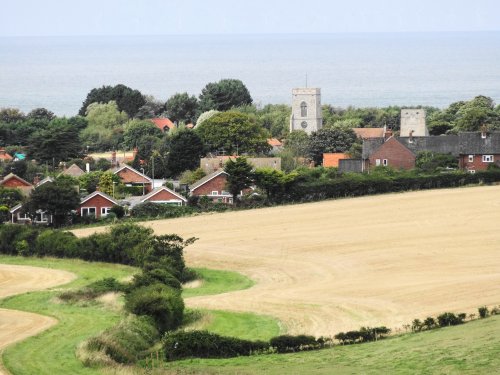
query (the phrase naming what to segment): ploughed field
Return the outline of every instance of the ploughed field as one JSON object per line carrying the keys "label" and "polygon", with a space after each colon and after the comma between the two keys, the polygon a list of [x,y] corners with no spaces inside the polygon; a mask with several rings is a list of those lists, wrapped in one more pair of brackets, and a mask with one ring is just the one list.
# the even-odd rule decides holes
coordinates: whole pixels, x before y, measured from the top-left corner
{"label": "ploughed field", "polygon": [[[195,236],[200,239],[184,251],[189,266],[239,271],[257,282],[249,289],[215,295],[189,298],[186,302],[189,307],[252,312],[274,316],[281,320],[289,333],[305,333],[321,336],[366,326],[385,325],[392,328],[398,328],[414,319],[437,315],[445,311],[476,313],[479,306],[500,305],[500,185],[392,194],[322,202],[156,221],[147,223],[158,234],[175,233],[185,237]],[[96,228],[74,231],[79,235],[89,235]]]}

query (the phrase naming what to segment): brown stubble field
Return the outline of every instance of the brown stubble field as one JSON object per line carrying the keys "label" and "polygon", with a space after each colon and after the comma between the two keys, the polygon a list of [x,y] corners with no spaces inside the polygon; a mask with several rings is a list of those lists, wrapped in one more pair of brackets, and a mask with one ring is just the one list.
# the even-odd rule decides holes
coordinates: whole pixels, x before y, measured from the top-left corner
{"label": "brown stubble field", "polygon": [[[448,311],[473,313],[482,305],[499,305],[500,299],[500,185],[382,195],[244,211],[147,222],[158,234],[175,233],[185,237],[198,236],[198,241],[184,251],[189,266],[238,271],[253,279],[257,284],[250,289],[213,296],[194,297],[186,301],[190,307],[252,312],[274,316],[281,320],[289,333],[306,333],[316,335],[332,335],[340,331],[367,326],[383,325],[396,328],[415,319]],[[74,231],[80,236],[95,232],[95,228]]]}

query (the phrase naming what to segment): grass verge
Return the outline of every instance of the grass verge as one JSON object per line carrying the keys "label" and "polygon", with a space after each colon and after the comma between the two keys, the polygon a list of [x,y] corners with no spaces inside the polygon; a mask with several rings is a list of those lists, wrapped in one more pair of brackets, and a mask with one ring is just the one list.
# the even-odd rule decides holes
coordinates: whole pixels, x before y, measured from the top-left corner
{"label": "grass verge", "polygon": [[450,327],[414,334],[408,334],[376,342],[332,348],[318,351],[281,355],[266,355],[228,359],[206,360],[196,359],[167,363],[161,373],[168,374],[248,374],[373,374],[387,373],[392,374],[489,374],[496,373],[500,367],[500,340],[496,333],[500,332],[500,316],[494,316],[489,318],[475,321],[459,326]]}
{"label": "grass verge", "polygon": [[201,286],[194,288],[190,288],[184,289],[182,294],[184,298],[187,298],[205,295],[212,295],[224,293],[232,291],[247,289],[254,285],[253,281],[247,277],[239,273],[230,271],[214,270],[203,268],[195,268],[195,272],[201,276],[202,282]]}
{"label": "grass verge", "polygon": [[[58,291],[51,290],[28,293],[7,298],[0,301],[0,307],[32,312],[54,317],[59,320],[58,324],[50,329],[34,337],[29,338],[13,346],[7,348],[3,354],[3,360],[5,367],[15,375],[72,374],[95,374],[99,372],[95,369],[87,368],[75,357],[75,351],[78,344],[85,339],[117,323],[122,315],[118,312],[109,310],[97,303],[91,303],[84,306],[58,303],[54,298]],[[91,263],[78,260],[30,258],[0,256],[0,263],[26,265],[62,269],[73,272],[78,275],[77,280],[56,289],[78,288],[105,277],[114,277],[118,279],[128,276],[137,271],[133,267],[101,263]]]}

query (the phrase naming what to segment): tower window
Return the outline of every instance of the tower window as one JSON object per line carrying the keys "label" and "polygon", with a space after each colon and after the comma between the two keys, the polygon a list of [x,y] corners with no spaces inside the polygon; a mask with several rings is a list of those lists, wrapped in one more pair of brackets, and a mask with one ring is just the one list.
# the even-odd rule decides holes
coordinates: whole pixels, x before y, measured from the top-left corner
{"label": "tower window", "polygon": [[307,104],[303,101],[300,106],[301,110],[301,117],[307,117]]}

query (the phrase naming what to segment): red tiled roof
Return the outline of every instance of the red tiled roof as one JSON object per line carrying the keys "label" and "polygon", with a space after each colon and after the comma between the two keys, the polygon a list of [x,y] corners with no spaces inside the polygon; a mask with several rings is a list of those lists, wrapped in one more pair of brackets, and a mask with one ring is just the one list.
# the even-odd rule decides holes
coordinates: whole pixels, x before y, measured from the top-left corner
{"label": "red tiled roof", "polygon": [[384,136],[384,128],[353,128],[353,130],[358,138],[364,139],[367,138],[383,138]]}
{"label": "red tiled roof", "polygon": [[348,159],[350,155],[343,153],[324,153],[323,156],[323,167],[338,167],[339,165],[339,160],[344,159]]}
{"label": "red tiled roof", "polygon": [[268,139],[267,142],[269,145],[274,147],[278,147],[282,146],[282,142],[275,138],[270,138],[272,139]]}
{"label": "red tiled roof", "polygon": [[149,121],[152,121],[162,132],[165,131],[165,128],[171,129],[175,127],[174,123],[169,119],[167,118],[154,118]]}
{"label": "red tiled roof", "polygon": [[1,148],[0,149],[0,160],[9,161],[13,159],[13,157],[6,152],[5,149]]}

